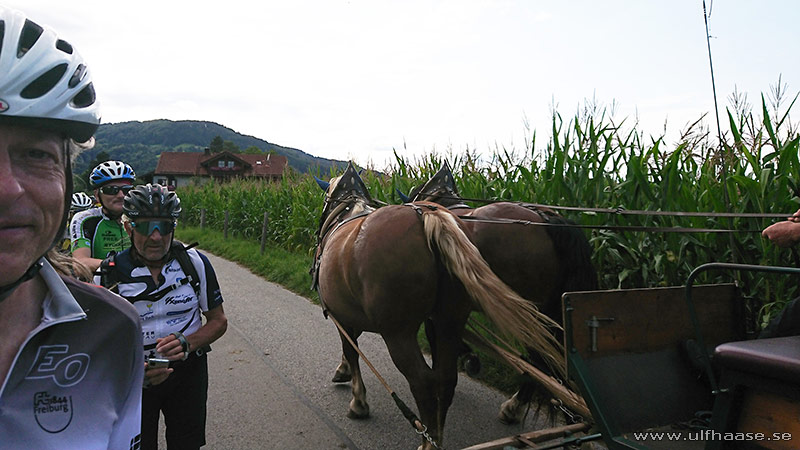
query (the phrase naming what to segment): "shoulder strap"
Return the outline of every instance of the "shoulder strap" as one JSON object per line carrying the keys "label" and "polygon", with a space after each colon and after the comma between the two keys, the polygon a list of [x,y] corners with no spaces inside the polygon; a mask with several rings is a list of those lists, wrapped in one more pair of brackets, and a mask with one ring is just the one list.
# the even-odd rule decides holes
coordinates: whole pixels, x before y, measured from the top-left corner
{"label": "shoulder strap", "polygon": [[118,272],[116,269],[116,252],[112,251],[101,263],[98,269],[100,277],[100,284],[104,287],[113,292],[118,293],[117,286],[120,280],[118,276]]}
{"label": "shoulder strap", "polygon": [[185,247],[181,242],[173,242],[171,249],[172,254],[178,262],[184,273],[189,278],[189,282],[198,297],[200,296],[200,281],[198,273],[187,252],[190,249],[199,244],[195,242]]}

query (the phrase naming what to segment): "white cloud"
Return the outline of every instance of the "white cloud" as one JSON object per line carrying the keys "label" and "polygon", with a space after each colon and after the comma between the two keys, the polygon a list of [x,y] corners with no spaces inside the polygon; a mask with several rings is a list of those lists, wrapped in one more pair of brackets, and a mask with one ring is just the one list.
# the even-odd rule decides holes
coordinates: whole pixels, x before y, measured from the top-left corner
{"label": "white cloud", "polygon": [[[713,108],[702,12],[699,2],[571,1],[384,1],[380,0],[272,1],[143,1],[128,3],[88,0],[67,3],[55,0],[9,0],[4,3],[22,10],[41,23],[53,26],[86,57],[94,74],[106,121],[169,119],[211,120],[245,133],[323,157],[381,162],[406,144],[410,153],[471,147],[488,153],[494,145],[524,148],[524,117],[537,131],[541,143],[549,132],[551,103],[555,100],[563,117],[569,117],[585,99],[594,96],[603,103],[619,102],[619,116],[639,114],[642,123],[659,133],[666,118],[676,129]],[[754,100],[782,75],[793,93],[800,88],[800,62],[791,56],[800,34],[796,25],[800,13],[793,2],[772,0],[758,3],[730,2],[716,4],[711,21],[718,95],[722,104],[736,85]]]}

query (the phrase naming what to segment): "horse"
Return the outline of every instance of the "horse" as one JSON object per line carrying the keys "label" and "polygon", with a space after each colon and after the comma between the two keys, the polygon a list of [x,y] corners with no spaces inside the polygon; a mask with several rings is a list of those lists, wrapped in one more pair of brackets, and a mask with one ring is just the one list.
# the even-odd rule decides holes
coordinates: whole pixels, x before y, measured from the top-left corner
{"label": "horse", "polygon": [[[312,274],[324,311],[338,322],[343,354],[337,374],[349,373],[352,391],[348,416],[356,419],[369,417],[369,408],[359,366],[359,355],[344,334],[356,341],[363,332],[379,333],[383,338],[393,362],[408,382],[421,420],[434,442],[441,444],[447,410],[452,402],[457,381],[457,359],[466,320],[472,310],[479,309],[505,333],[542,352],[553,367],[564,370],[563,349],[550,330],[559,326],[514,292],[493,273],[467,235],[465,225],[449,210],[431,202],[418,202],[408,205],[388,205],[376,209],[358,173],[351,162],[342,176],[320,185],[326,192]],[[417,340],[417,333],[422,323],[429,318],[437,328],[436,338],[431,343],[434,356],[431,366],[427,364]],[[424,438],[420,449],[432,449],[432,444]]]}
{"label": "horse", "polygon": [[[449,166],[446,162],[429,181],[409,193],[410,201],[429,201],[447,207],[465,221],[473,243],[494,272],[517,293],[538,306],[539,310],[557,323],[562,323],[561,296],[566,291],[597,290],[597,276],[591,261],[591,247],[583,232],[549,208],[539,208],[519,203],[497,202],[473,209],[466,205],[460,196]],[[510,424],[521,421],[533,396],[537,393],[537,384],[527,378],[513,396],[502,404],[498,416],[502,422]],[[546,371],[539,356],[529,349],[528,356],[533,364]],[[556,338],[560,341],[563,335],[557,331]],[[535,224],[544,224],[553,226],[541,226]]]}

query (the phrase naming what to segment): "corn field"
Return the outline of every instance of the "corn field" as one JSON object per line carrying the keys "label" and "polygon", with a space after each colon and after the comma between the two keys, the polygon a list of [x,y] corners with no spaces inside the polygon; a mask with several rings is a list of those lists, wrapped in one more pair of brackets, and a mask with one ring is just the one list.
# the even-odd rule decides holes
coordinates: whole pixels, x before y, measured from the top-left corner
{"label": "corn field", "polygon": [[[798,134],[788,115],[796,99],[784,107],[779,91],[768,99],[763,96],[756,114],[737,97],[724,116],[728,121],[721,148],[701,120],[687,127],[674,145],[661,138],[646,137],[633,126],[627,129],[606,116],[605,111],[595,109],[566,120],[554,113],[549,138],[542,147],[533,132],[522,155],[499,147],[487,156],[472,150],[446,155],[434,153],[411,160],[395,153],[395,163],[381,171],[366,170],[362,176],[374,199],[389,203],[402,203],[395,190],[406,193],[432,176],[446,159],[452,168],[462,198],[520,201],[551,205],[657,211],[760,213],[792,213],[797,210],[800,192],[800,163],[798,159]],[[594,249],[593,260],[603,289],[682,285],[693,268],[712,261],[791,266],[800,265],[794,250],[779,249],[762,238],[759,231],[778,219],[640,216],[565,211],[563,215],[580,224],[597,225],[731,229],[736,233],[664,233],[591,229],[585,231]],[[268,242],[292,251],[312,255],[324,194],[310,175],[289,172],[280,183],[239,180],[229,183],[179,188],[186,223],[199,224],[201,209],[206,209],[205,225],[221,231],[226,209],[229,213],[232,234],[259,242],[264,212],[269,213]],[[796,296],[798,282],[785,276],[758,274],[736,274],[749,300],[753,322],[767,320],[782,303]],[[732,282],[729,274],[706,274],[701,282]],[[323,174],[325,180],[339,174]]]}

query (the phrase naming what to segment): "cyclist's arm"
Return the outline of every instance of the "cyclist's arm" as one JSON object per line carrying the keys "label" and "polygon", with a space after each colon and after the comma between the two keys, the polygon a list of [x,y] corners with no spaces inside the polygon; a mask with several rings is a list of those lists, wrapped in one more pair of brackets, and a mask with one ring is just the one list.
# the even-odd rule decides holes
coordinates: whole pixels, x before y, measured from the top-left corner
{"label": "cyclist's arm", "polygon": [[[185,337],[189,344],[189,351],[191,352],[210,344],[215,341],[224,334],[227,328],[227,319],[221,304],[210,311],[202,312],[206,319],[206,323],[195,332]],[[178,359],[183,356],[181,345],[177,338],[172,334],[158,340],[156,351],[170,359]]]}
{"label": "cyclist's arm", "polygon": [[91,249],[88,247],[82,247],[78,248],[75,248],[72,253],[73,257],[88,267],[92,272],[96,272],[98,269],[102,260],[91,257]]}
{"label": "cyclist's arm", "polygon": [[[101,260],[92,257],[92,251],[91,246],[92,239],[90,235],[86,235],[85,222],[95,220],[99,214],[95,209],[90,209],[76,214],[71,221],[69,229],[70,233],[72,256],[88,267],[94,273],[99,267]],[[93,229],[92,225],[87,228]]]}

